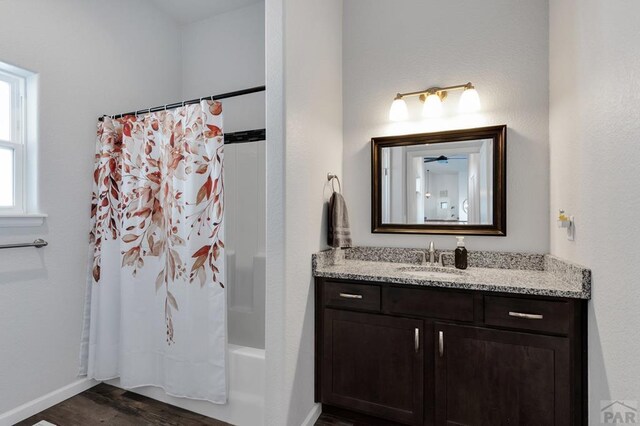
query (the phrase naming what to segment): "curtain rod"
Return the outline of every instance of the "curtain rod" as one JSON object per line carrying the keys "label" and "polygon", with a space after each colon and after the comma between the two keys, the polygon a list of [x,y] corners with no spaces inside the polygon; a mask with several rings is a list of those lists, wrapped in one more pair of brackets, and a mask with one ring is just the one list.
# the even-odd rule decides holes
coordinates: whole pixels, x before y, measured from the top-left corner
{"label": "curtain rod", "polygon": [[128,115],[134,115],[159,111],[167,109],[173,109],[185,105],[196,104],[205,99],[218,100],[240,96],[265,91],[267,86],[263,85],[262,86],[258,86],[241,90],[215,95],[198,98],[186,101],[177,102],[160,106],[124,113],[113,115],[104,115],[98,118],[99,122],[103,120],[104,116],[108,116],[114,118],[114,119],[121,118]]}

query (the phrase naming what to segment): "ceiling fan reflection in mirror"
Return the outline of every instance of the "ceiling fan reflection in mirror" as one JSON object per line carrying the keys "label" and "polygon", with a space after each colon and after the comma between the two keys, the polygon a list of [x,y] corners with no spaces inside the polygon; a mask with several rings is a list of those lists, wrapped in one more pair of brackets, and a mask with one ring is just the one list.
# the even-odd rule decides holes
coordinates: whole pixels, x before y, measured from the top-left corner
{"label": "ceiling fan reflection in mirror", "polygon": [[467,160],[467,157],[449,157],[442,155],[438,156],[440,157],[424,157],[423,162],[424,160],[424,163],[434,162],[445,163],[449,161],[450,160]]}

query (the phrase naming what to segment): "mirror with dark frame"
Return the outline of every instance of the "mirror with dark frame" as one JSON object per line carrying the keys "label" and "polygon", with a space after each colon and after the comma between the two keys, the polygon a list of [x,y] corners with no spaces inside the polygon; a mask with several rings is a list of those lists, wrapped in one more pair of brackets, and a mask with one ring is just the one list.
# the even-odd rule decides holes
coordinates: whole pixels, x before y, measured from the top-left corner
{"label": "mirror with dark frame", "polygon": [[506,236],[506,125],[430,133],[372,138],[372,233],[402,233],[480,235]]}

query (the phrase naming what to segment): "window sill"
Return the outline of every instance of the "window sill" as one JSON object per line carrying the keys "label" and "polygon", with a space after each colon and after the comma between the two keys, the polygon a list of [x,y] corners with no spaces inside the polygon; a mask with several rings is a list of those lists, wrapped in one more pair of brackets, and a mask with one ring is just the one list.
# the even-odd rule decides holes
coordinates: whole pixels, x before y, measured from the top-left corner
{"label": "window sill", "polygon": [[38,227],[43,225],[45,218],[49,215],[43,214],[0,214],[0,228],[19,227]]}

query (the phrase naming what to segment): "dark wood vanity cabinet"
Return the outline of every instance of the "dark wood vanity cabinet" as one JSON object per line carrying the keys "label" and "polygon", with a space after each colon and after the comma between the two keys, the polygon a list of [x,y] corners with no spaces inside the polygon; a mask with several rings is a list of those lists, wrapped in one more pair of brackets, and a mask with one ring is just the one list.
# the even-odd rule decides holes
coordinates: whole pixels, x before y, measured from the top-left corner
{"label": "dark wood vanity cabinet", "polygon": [[322,369],[326,378],[322,383],[323,402],[345,407],[408,424],[422,424],[424,377],[424,353],[421,342],[424,329],[422,320],[332,309],[327,309],[324,313],[325,332],[323,338],[323,351]]}
{"label": "dark wood vanity cabinet", "polygon": [[571,392],[569,339],[565,337],[534,335],[526,333],[444,324],[436,324],[436,332],[440,343],[435,363],[435,423],[440,425],[571,425],[570,396]]}
{"label": "dark wood vanity cabinet", "polygon": [[586,425],[586,344],[585,301],[581,300],[428,288],[344,281],[316,278],[316,400],[323,403],[323,410],[357,417],[366,424],[443,425],[449,426],[510,425]]}

